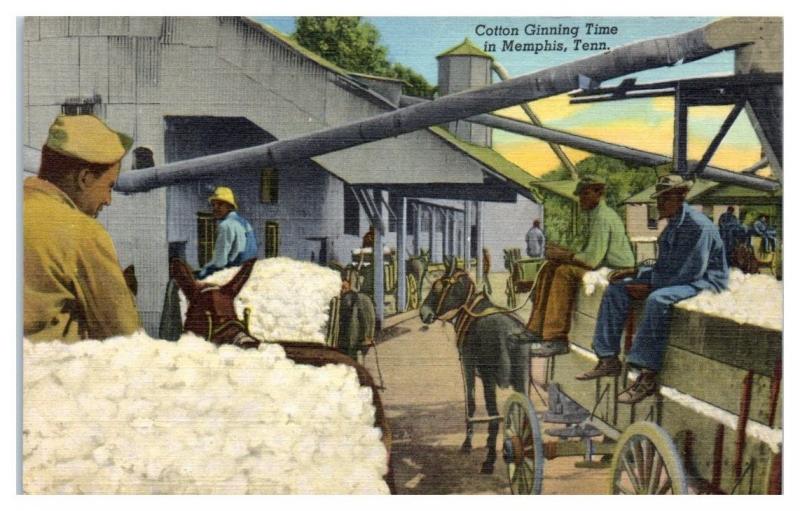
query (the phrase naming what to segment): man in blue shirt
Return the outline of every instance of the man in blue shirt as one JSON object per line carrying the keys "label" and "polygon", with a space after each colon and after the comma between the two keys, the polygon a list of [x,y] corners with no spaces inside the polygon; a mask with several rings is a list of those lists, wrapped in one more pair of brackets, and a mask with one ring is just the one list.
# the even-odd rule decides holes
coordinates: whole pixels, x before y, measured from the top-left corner
{"label": "man in blue shirt", "polygon": [[540,227],[540,222],[538,219],[533,221],[533,225],[526,235],[526,252],[529,257],[538,259],[544,257],[545,243],[545,236]]}
{"label": "man in blue shirt", "polygon": [[605,376],[618,376],[621,371],[621,364],[618,358],[621,338],[632,300],[644,300],[644,311],[631,350],[627,355],[628,364],[641,370],[635,383],[623,391],[618,398],[618,402],[633,404],[656,392],[658,388],[656,377],[661,368],[668,337],[672,304],[691,297],[706,289],[718,292],[726,288],[729,273],[723,244],[716,226],[703,214],[693,209],[685,203],[685,198],[693,183],[675,175],[660,177],[652,197],[656,198],[660,218],[670,219],[658,242],[658,257],[653,268],[642,269],[633,277],[635,270],[620,271],[610,276],[611,284],[604,294],[594,336],[593,348],[599,359],[597,366],[592,370],[576,377],[580,380],[590,380]]}
{"label": "man in blue shirt", "polygon": [[214,218],[218,220],[216,240],[213,259],[196,274],[200,279],[204,278],[221,269],[234,266],[239,266],[246,261],[257,257],[257,245],[254,231],[250,223],[236,212],[237,206],[234,194],[229,187],[217,187],[209,200],[211,204]]}
{"label": "man in blue shirt", "polygon": [[768,225],[768,217],[766,214],[762,214],[753,224],[752,229],[754,233],[762,238],[762,252],[771,252],[775,250],[776,240],[776,230]]}

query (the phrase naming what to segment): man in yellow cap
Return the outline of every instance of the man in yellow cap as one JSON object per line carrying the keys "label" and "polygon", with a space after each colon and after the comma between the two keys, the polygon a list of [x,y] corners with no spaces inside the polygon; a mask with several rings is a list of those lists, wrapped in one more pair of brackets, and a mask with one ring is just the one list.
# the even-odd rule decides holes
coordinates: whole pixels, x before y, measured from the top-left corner
{"label": "man in yellow cap", "polygon": [[236,212],[237,206],[233,191],[227,187],[220,186],[216,188],[212,196],[208,199],[212,206],[214,218],[218,220],[216,240],[213,259],[198,272],[198,278],[204,278],[221,269],[234,266],[239,266],[246,261],[257,257],[257,245],[254,231],[250,223]]}
{"label": "man in yellow cap", "polygon": [[23,209],[24,237],[24,335],[32,341],[59,340],[71,342],[83,339],[102,339],[113,336],[131,334],[141,327],[133,295],[126,284],[111,237],[96,217],[103,207],[111,204],[111,193],[120,171],[120,161],[131,146],[131,138],[110,129],[97,117],[90,115],[69,116],[59,115],[50,128],[47,140],[43,148],[39,175],[25,180]]}

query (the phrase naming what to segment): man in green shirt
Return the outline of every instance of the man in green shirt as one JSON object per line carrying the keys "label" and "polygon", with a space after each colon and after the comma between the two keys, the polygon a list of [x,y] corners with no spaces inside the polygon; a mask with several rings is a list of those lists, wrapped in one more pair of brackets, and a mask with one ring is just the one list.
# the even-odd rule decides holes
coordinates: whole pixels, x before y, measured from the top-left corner
{"label": "man in green shirt", "polygon": [[605,182],[601,177],[588,175],[581,178],[573,194],[578,195],[581,209],[587,213],[589,221],[585,244],[577,254],[562,247],[548,246],[546,250],[547,261],[540,270],[533,293],[533,308],[527,327],[539,340],[531,349],[532,356],[545,357],[569,353],[569,333],[575,298],[585,273],[603,267],[615,269],[631,268],[635,266],[635,258],[623,223],[618,214],[604,202]]}

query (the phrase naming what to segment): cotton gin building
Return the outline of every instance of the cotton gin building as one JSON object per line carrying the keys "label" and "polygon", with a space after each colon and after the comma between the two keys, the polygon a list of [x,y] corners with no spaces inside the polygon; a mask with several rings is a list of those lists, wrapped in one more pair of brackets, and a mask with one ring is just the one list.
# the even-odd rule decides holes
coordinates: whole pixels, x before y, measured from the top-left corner
{"label": "cotton gin building", "polygon": [[[43,145],[49,125],[58,113],[95,113],[114,128],[133,136],[135,148],[122,162],[123,171],[225,152],[341,125],[397,108],[401,83],[350,74],[303,48],[271,28],[242,17],[30,17],[24,22],[24,135],[26,172],[36,172],[36,151]],[[503,246],[520,245],[532,218],[542,216],[527,190],[528,175],[490,149],[485,137],[481,142],[453,127],[427,129],[275,168],[232,168],[225,175],[130,195],[114,194],[113,204],[98,217],[113,237],[123,267],[134,263],[139,283],[138,306],[147,332],[156,335],[167,280],[169,256],[180,256],[197,268],[210,258],[215,231],[207,198],[216,185],[233,188],[242,214],[252,222],[257,234],[260,257],[282,256],[325,263],[335,260],[347,262],[370,224],[357,194],[364,189],[380,205],[390,230],[397,230],[397,208],[405,203],[409,248],[432,248],[436,260],[447,254],[462,255],[472,232],[494,232],[486,241],[493,258],[501,258]],[[450,63],[447,93],[482,84],[463,80],[482,56],[456,55],[439,57]],[[386,235],[384,241],[393,246],[395,237]],[[458,71],[465,58],[471,63]]]}

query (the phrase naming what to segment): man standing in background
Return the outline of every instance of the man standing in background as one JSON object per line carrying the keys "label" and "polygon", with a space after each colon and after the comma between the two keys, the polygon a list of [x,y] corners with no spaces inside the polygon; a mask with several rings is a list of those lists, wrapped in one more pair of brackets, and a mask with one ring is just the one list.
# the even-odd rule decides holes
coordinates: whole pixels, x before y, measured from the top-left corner
{"label": "man standing in background", "polygon": [[533,225],[526,235],[526,252],[528,257],[538,259],[544,257],[545,240],[545,236],[540,226],[540,221],[537,219],[533,221]]}

